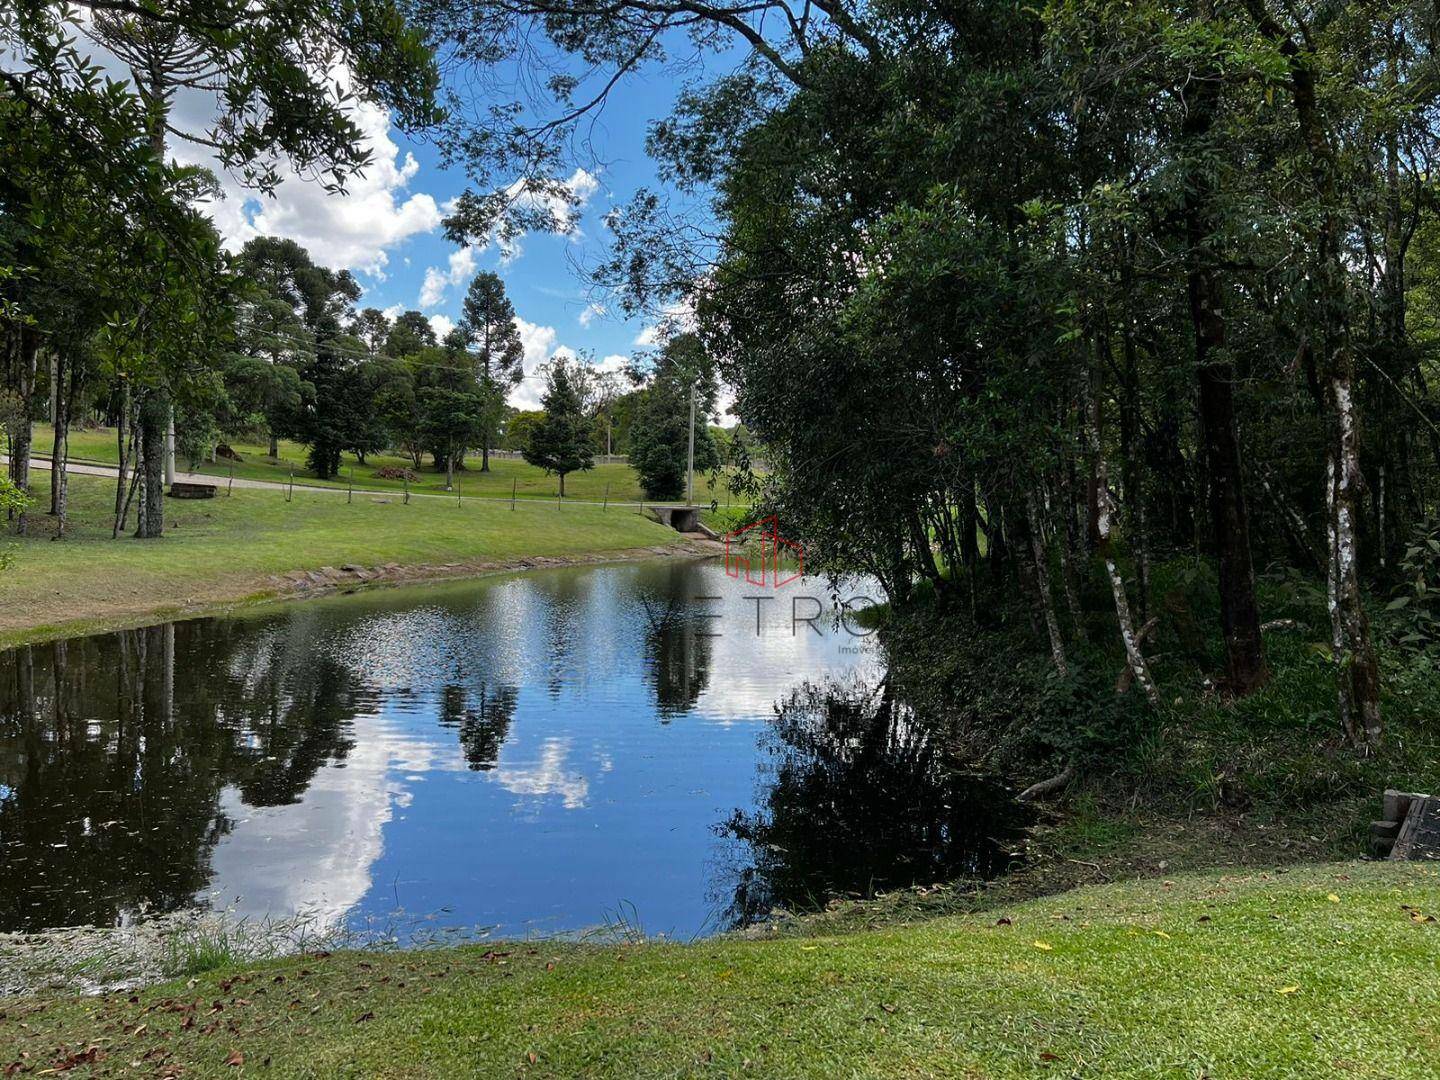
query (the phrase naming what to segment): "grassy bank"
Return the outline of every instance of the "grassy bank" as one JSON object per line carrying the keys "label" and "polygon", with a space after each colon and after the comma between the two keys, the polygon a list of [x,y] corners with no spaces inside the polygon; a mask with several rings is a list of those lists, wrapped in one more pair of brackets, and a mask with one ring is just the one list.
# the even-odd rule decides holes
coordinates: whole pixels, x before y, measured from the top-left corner
{"label": "grassy bank", "polygon": [[[226,460],[201,463],[196,471],[209,475],[235,478],[288,484],[292,470],[297,484],[345,489],[352,481],[357,488],[401,492],[405,481],[376,476],[381,469],[414,469],[411,460],[391,454],[369,455],[363,466],[346,454],[340,478],[322,481],[309,474],[305,446],[283,439],[276,458],[268,457],[268,446],[238,441],[230,445],[244,459],[237,463]],[[515,457],[492,457],[490,472],[481,472],[479,454],[467,456],[467,468],[458,474],[461,496],[499,498],[556,499],[559,479]],[[637,475],[628,463],[598,463],[591,470],[566,476],[566,496],[578,500],[638,502],[642,497]],[[70,460],[114,467],[119,459],[114,430],[97,429],[71,433]],[[445,476],[427,457],[409,487],[413,493],[445,494]],[[723,506],[728,499],[723,483],[713,483],[709,474],[696,474],[696,499],[704,503],[715,499]],[[35,426],[35,456],[48,457],[53,442],[49,427]],[[182,460],[176,464],[184,470],[190,463]]]}
{"label": "grassy bank", "polygon": [[[289,503],[279,491],[245,489],[207,501],[167,501],[167,535],[160,541],[111,540],[114,485],[106,479],[71,475],[72,525],[64,541],[53,541],[54,521],[41,513],[33,514],[32,536],[0,542],[11,546],[12,566],[0,573],[0,645],[54,634],[62,628],[83,630],[195,611],[275,593],[274,575],[343,564],[429,566],[510,562],[531,557],[565,558],[609,555],[676,542],[676,534],[630,510],[548,502],[494,503],[417,499],[407,505],[397,496],[357,496],[352,504],[333,494],[297,491]],[[39,472],[36,488],[45,487],[49,473]]]}
{"label": "grassy bank", "polygon": [[1080,598],[1083,620],[1065,639],[1071,673],[1060,679],[1022,600],[982,597],[974,617],[954,606],[926,605],[888,622],[885,630],[895,683],[949,745],[955,758],[1009,776],[1018,788],[1073,767],[1075,780],[1050,800],[1059,811],[1039,835],[1057,861],[1081,860],[1086,864],[1147,860],[1146,846],[1179,824],[1192,826],[1172,852],[1148,861],[1173,867],[1205,865],[1214,848],[1201,834],[1231,834],[1278,860],[1351,858],[1366,852],[1368,823],[1378,816],[1384,788],[1440,791],[1440,674],[1435,657],[1400,647],[1395,615],[1374,599],[1370,606],[1383,677],[1384,746],[1367,757],[1345,743],[1336,716],[1335,682],[1323,585],[1289,575],[1261,576],[1259,594],[1270,680],[1260,691],[1234,701],[1217,684],[1225,663],[1213,580],[1204,561],[1176,559],[1154,566],[1149,614],[1155,626],[1145,645],[1161,698],[1152,709],[1137,690],[1116,693],[1125,664],[1110,597],[1098,573],[1088,576]]}
{"label": "grassy bank", "polygon": [[0,1043],[25,1076],[82,1061],[76,1075],[233,1075],[247,1070],[275,1076],[790,1076],[1429,1077],[1439,1056],[1440,925],[1427,920],[1438,901],[1436,868],[1385,864],[1333,864],[1275,873],[1212,874],[1093,888],[986,912],[863,933],[760,941],[726,940],[683,946],[588,947],[541,943],[416,953],[341,953],[213,972],[135,995],[12,1001],[0,1011]]}

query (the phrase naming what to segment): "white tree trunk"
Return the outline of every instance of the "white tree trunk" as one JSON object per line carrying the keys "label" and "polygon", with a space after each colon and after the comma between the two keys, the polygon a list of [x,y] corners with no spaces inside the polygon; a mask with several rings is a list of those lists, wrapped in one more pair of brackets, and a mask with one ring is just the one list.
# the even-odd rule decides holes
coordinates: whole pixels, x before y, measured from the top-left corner
{"label": "white tree trunk", "polygon": [[1152,707],[1159,707],[1159,695],[1140,647],[1124,583],[1113,550],[1112,533],[1115,509],[1108,482],[1108,466],[1100,440],[1089,375],[1088,371],[1084,374],[1082,411],[1084,416],[1086,442],[1093,456],[1096,485],[1096,530],[1098,534],[1098,550],[1103,559],[1111,587],[1127,663],[1135,681],[1141,688]]}
{"label": "white tree trunk", "polygon": [[1335,417],[1336,431],[1327,468],[1331,484],[1330,561],[1333,567],[1332,605],[1332,639],[1337,667],[1337,700],[1343,729],[1354,744],[1370,750],[1380,745],[1383,729],[1379,706],[1379,675],[1360,588],[1356,532],[1356,521],[1362,483],[1359,459],[1359,434],[1347,364],[1341,363],[1331,381],[1331,402]]}

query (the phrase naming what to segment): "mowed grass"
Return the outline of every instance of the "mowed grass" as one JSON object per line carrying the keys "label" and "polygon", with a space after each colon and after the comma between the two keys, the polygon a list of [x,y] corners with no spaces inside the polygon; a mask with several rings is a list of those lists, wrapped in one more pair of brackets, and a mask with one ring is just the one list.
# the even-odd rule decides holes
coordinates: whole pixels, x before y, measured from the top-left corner
{"label": "mowed grass", "polygon": [[239,599],[274,588],[270,575],[349,563],[423,565],[606,553],[677,542],[677,534],[630,509],[522,500],[513,511],[508,503],[416,498],[406,506],[399,495],[356,496],[352,506],[343,495],[297,489],[290,503],[280,491],[236,488],[232,495],[201,501],[166,499],[167,533],[162,540],[111,539],[114,481],[71,474],[71,527],[64,541],[53,541],[54,521],[46,515],[49,473],[37,470],[33,480],[37,493],[30,538],[0,538],[0,549],[9,547],[13,563],[0,573],[0,644],[47,634],[63,624],[78,629],[146,616],[157,617]]}
{"label": "mowed grass", "polygon": [[502,1076],[1013,1077],[1435,1077],[1440,1059],[1440,924],[1423,920],[1440,905],[1440,886],[1434,866],[1354,863],[1240,875],[1215,873],[1092,888],[976,914],[847,935],[596,948],[540,942],[415,953],[342,953],[214,971],[189,982],[97,998],[19,999],[0,1009],[0,1048],[33,1073],[88,1058],[72,1075],[220,1075],[414,1077]]}
{"label": "mowed grass", "polygon": [[[353,481],[355,488],[403,491],[404,481],[376,477],[375,473],[383,467],[414,468],[409,459],[389,454],[369,455],[364,466],[345,454],[341,477],[323,482],[311,475],[306,464],[306,447],[282,439],[277,459],[268,458],[268,445],[240,442],[229,444],[245,460],[233,464],[234,477],[287,484],[293,469],[296,484],[346,488]],[[490,472],[480,472],[480,453],[467,454],[466,469],[458,474],[461,496],[499,498],[556,499],[559,479],[517,458],[492,457]],[[598,464],[591,470],[566,476],[566,497],[577,500],[640,502],[642,494],[635,471],[627,463]],[[114,466],[118,461],[118,447],[113,429],[72,431],[69,457],[75,462]],[[726,505],[728,497],[724,480],[697,472],[695,496],[698,502]],[[427,457],[419,472],[420,479],[409,484],[411,492],[444,493],[445,477]],[[47,425],[35,425],[35,456],[49,457],[54,434]],[[232,463],[223,459],[213,463],[201,463],[196,472],[224,478],[230,476]],[[176,467],[188,471],[190,462],[180,459]]]}

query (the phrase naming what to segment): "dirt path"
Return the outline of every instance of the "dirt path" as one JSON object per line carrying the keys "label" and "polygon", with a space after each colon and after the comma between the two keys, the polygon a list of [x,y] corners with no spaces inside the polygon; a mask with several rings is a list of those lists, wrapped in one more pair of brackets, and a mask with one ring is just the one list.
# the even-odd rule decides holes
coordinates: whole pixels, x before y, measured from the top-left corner
{"label": "dirt path", "polygon": [[[238,488],[284,491],[291,486],[287,481],[271,481],[178,471],[174,475],[177,482],[213,485],[220,489],[231,483]],[[117,467],[76,462],[70,462],[67,468],[70,473],[115,479]],[[293,485],[295,490],[345,496],[350,489],[342,487],[297,482]],[[402,496],[402,491],[395,489],[380,489],[358,486],[352,489],[358,495]],[[454,500],[456,495],[430,492],[410,491],[410,498]],[[464,500],[510,503],[512,499],[505,496],[461,495]],[[32,458],[31,468],[35,471],[50,472],[52,462],[47,458]],[[672,505],[664,503],[643,503],[613,499],[608,501],[608,505],[618,507],[633,506]],[[566,498],[566,505],[607,505],[598,500]],[[528,495],[522,502],[537,502],[548,500]],[[0,464],[8,464],[8,456],[0,453]]]}

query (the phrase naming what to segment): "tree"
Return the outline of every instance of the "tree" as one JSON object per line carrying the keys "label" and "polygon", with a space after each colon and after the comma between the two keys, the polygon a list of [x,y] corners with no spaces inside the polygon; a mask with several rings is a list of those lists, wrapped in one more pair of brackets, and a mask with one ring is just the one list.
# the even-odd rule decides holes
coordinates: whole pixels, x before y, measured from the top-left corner
{"label": "tree", "polygon": [[355,372],[356,420],[352,432],[354,444],[346,448],[355,454],[358,462],[364,466],[368,454],[381,452],[403,440],[406,413],[404,401],[414,399],[414,376],[410,367],[402,361],[382,356],[361,362]]}
{"label": "tree", "polygon": [[[27,497],[25,493],[7,478],[0,477],[0,511],[7,515],[22,513],[27,503]],[[10,553],[0,548],[0,570],[6,569],[10,561]]]}
{"label": "tree", "polygon": [[397,359],[414,356],[423,349],[438,346],[438,340],[428,319],[419,311],[409,310],[400,314],[393,323],[387,336],[382,350],[386,355]]}
{"label": "tree", "polygon": [[462,305],[463,314],[459,329],[463,332],[465,345],[474,347],[478,381],[489,402],[482,428],[482,471],[489,471],[489,452],[510,390],[518,384],[523,374],[522,364],[524,353],[513,306],[506,296],[503,281],[493,272],[480,272],[470,283]]}
{"label": "tree", "polygon": [[416,392],[416,404],[420,419],[419,425],[422,436],[439,451],[437,457],[443,458],[446,470],[446,491],[453,488],[455,468],[462,449],[472,444],[483,433],[487,417],[487,401],[479,391],[462,391],[436,387],[426,387]]}
{"label": "tree", "polygon": [[305,386],[305,396],[294,435],[309,446],[307,465],[317,478],[328,479],[339,474],[342,452],[366,443],[367,399],[355,350],[359,345],[358,339],[342,336],[319,343],[315,355],[301,371]]}
{"label": "tree", "polygon": [[506,420],[503,441],[503,448],[512,451],[523,451],[528,445],[535,430],[544,420],[545,414],[538,410],[517,410]]}
{"label": "tree", "polygon": [[308,466],[321,479],[337,475],[343,451],[374,449],[377,435],[371,428],[371,398],[359,368],[371,357],[364,342],[344,330],[353,322],[353,306],[362,291],[348,270],[334,271],[316,264],[302,247],[289,239],[262,237],[250,241],[242,251],[238,264],[260,298],[250,309],[250,336],[276,364],[294,364],[300,382],[301,404],[295,409],[288,395],[294,383],[285,375],[271,382],[270,388],[281,394],[270,411],[272,453],[281,432],[309,445]]}
{"label": "tree", "polygon": [[299,371],[314,349],[314,338],[299,309],[301,301],[295,274],[310,264],[308,254],[295,242],[256,237],[246,244],[236,262],[242,280],[237,332],[238,353],[230,362],[227,378],[233,400],[255,427],[268,432],[270,459],[277,459],[279,435],[296,427],[302,389]]}
{"label": "tree", "polygon": [[697,336],[686,333],[669,340],[655,361],[652,381],[644,391],[629,434],[629,457],[648,498],[670,500],[686,497],[691,430],[692,389],[695,396],[693,437],[695,469],[703,473],[718,467],[721,459],[709,423],[718,391],[713,365],[709,363]]}
{"label": "tree", "polygon": [[546,390],[542,398],[543,420],[535,426],[523,453],[525,461],[559,477],[559,495],[565,497],[565,475],[577,471],[587,471],[594,466],[588,412],[586,405],[587,369],[579,362],[557,356],[548,366],[546,372]]}
{"label": "tree", "polygon": [[365,347],[372,355],[379,354],[388,340],[392,327],[388,318],[383,311],[373,307],[366,307],[357,314],[350,328],[350,333],[361,340]]}
{"label": "tree", "polygon": [[[169,135],[203,145],[243,182],[267,191],[279,180],[279,161],[286,158],[297,171],[321,174],[337,190],[370,156],[354,114],[355,101],[368,100],[391,108],[402,124],[421,126],[437,122],[438,71],[420,33],[406,24],[398,7],[386,0],[346,10],[293,2],[257,6],[243,3],[196,4],[186,0],[139,5],[101,1],[80,9],[60,3],[25,4],[0,17],[0,34],[9,58],[0,82],[7,161],[2,189],[23,194],[43,186],[46,173],[89,185],[97,208],[128,202],[132,221],[163,234],[169,199],[161,190],[167,178],[187,171],[170,169],[165,152]],[[184,389],[167,383],[159,367],[135,413],[141,430],[137,462],[145,471],[138,536],[149,538],[164,535],[163,488],[167,436],[175,397]],[[188,132],[173,123],[172,102],[179,91],[212,95],[216,116],[203,133]],[[74,44],[82,33],[131,69],[129,84],[106,80]],[[207,259],[202,249],[189,270],[199,273]],[[23,176],[26,161],[37,167]]]}

